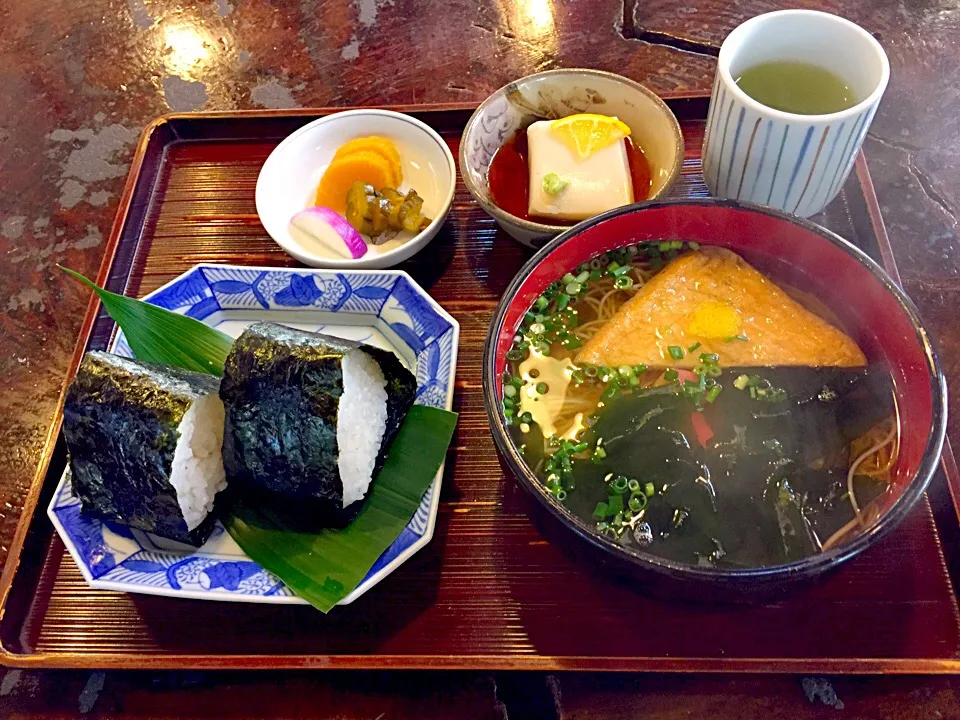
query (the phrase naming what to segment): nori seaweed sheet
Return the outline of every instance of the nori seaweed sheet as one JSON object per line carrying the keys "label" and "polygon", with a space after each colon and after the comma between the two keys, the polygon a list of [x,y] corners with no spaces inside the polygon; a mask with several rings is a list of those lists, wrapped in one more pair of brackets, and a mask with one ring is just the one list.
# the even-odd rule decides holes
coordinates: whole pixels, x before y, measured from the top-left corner
{"label": "nori seaweed sheet", "polygon": [[102,519],[126,525],[194,546],[201,546],[213,528],[212,513],[194,530],[188,531],[170,477],[175,449],[179,438],[178,427],[185,413],[195,401],[218,390],[216,377],[146,363],[101,352],[89,352],[85,356],[65,399],[63,431],[69,452],[73,491],[81,500],[83,512]]}
{"label": "nori seaweed sheet", "polygon": [[342,527],[355,517],[363,502],[342,506],[343,489],[338,470],[337,413],[342,391],[342,357],[351,350],[361,349],[376,358],[387,381],[387,422],[374,474],[381,468],[388,449],[414,399],[417,381],[393,353],[360,343],[268,323],[257,323],[247,328],[236,341],[227,360],[219,394],[225,403],[226,419],[223,450],[227,479],[243,491],[264,495],[266,500],[296,500],[296,508],[310,516],[315,524]]}

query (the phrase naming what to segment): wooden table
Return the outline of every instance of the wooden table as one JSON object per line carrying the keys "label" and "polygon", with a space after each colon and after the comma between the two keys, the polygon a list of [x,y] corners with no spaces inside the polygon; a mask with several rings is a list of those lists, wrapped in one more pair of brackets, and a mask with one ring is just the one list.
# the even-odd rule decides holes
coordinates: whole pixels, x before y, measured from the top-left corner
{"label": "wooden table", "polygon": [[[86,293],[56,277],[56,263],[95,273],[132,149],[144,123],[169,111],[478,101],[510,79],[548,68],[588,66],[620,72],[658,91],[710,89],[719,42],[739,21],[793,2],[694,0],[685,5],[665,0],[420,0],[205,0],[196,4],[154,0],[82,0],[61,4],[24,0],[0,5],[0,231],[0,408],[6,421],[0,431],[0,564],[5,558],[25,491],[30,486],[86,302]],[[8,671],[0,680],[0,717],[65,717],[88,711],[94,717],[541,718],[712,718],[837,717],[829,684],[807,678],[440,674],[169,674]],[[960,358],[960,250],[956,219],[960,206],[960,4],[955,0],[917,2],[806,0],[801,5],[835,11],[876,32],[891,58],[892,80],[866,143],[869,162],[906,289],[936,335],[955,399]],[[831,678],[847,718],[960,718],[960,680],[903,678]],[[960,447],[958,400],[951,400],[950,439]]]}

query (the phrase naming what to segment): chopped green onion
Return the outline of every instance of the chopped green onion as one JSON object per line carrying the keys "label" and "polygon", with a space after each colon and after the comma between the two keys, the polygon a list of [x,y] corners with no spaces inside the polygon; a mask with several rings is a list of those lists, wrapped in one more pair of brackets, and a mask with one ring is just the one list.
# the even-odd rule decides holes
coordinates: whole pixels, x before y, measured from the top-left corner
{"label": "chopped green onion", "polygon": [[735,388],[739,390],[743,390],[748,386],[749,382],[749,378],[746,374],[738,376],[734,381],[733,384]]}
{"label": "chopped green onion", "polygon": [[699,348],[700,346],[701,348],[701,343],[698,341],[692,345],[688,348],[688,352],[693,352]]}
{"label": "chopped green onion", "polygon": [[687,247],[691,250],[695,251],[699,250],[700,244],[694,241],[690,241],[687,243]]}
{"label": "chopped green onion", "polygon": [[539,296],[535,303],[536,310],[542,310],[546,308],[549,304],[549,300],[543,296]]}
{"label": "chopped green onion", "polygon": [[632,265],[624,265],[612,270],[608,268],[608,272],[615,277],[620,277],[625,275],[632,270]]}
{"label": "chopped green onion", "polygon": [[664,379],[670,382],[676,381],[679,375],[676,369],[669,369],[664,372]]}
{"label": "chopped green onion", "polygon": [[543,395],[548,392],[548,384],[544,382],[540,382],[536,384],[535,389],[538,394]]}
{"label": "chopped green onion", "polygon": [[584,270],[578,274],[575,279],[577,283],[583,284],[588,280],[589,276],[589,270]]}
{"label": "chopped green onion", "polygon": [[609,274],[613,274],[620,269],[621,265],[615,261],[611,261],[607,267],[607,271]]}
{"label": "chopped green onion", "polygon": [[615,478],[611,484],[611,486],[615,492],[621,493],[626,491],[628,488],[628,479],[624,476],[620,475]]}
{"label": "chopped green onion", "polygon": [[628,504],[629,509],[637,513],[647,507],[647,496],[642,493],[633,493],[629,499]]}
{"label": "chopped green onion", "polygon": [[568,283],[565,287],[565,292],[571,295],[576,295],[581,292],[583,288],[581,284],[575,281]]}
{"label": "chopped green onion", "polygon": [[567,493],[564,489],[560,488],[554,493],[557,500],[561,502],[561,503],[565,501],[567,497]]}
{"label": "chopped green onion", "polygon": [[684,356],[684,352],[682,348],[674,345],[668,347],[668,351],[671,357],[675,360],[681,360]]}
{"label": "chopped green onion", "polygon": [[706,394],[705,399],[708,403],[712,403],[716,400],[720,393],[722,389],[720,385],[715,385],[709,389]]}
{"label": "chopped green onion", "polygon": [[510,384],[504,386],[503,390],[505,397],[510,398],[514,397],[517,394],[517,390],[515,386]]}
{"label": "chopped green onion", "polygon": [[628,482],[628,490],[633,493],[639,492],[641,486],[638,480],[634,479],[630,479]]}
{"label": "chopped green onion", "polygon": [[611,515],[608,504],[603,502],[599,502],[596,506],[593,513],[594,517],[599,519],[603,519]]}
{"label": "chopped green onion", "polygon": [[586,376],[592,378],[597,377],[598,372],[598,368],[593,365],[586,365],[583,370]]}
{"label": "chopped green onion", "polygon": [[619,374],[624,377],[631,377],[635,375],[635,371],[632,367],[627,365],[623,365],[617,369]]}
{"label": "chopped green onion", "polygon": [[719,355],[715,353],[701,353],[700,358],[700,362],[707,364],[711,363],[716,364],[719,360]]}
{"label": "chopped green onion", "polygon": [[546,331],[546,327],[544,323],[540,322],[535,322],[530,326],[530,330],[531,334],[536,335],[541,335]]}
{"label": "chopped green onion", "polygon": [[576,349],[581,347],[582,343],[580,339],[575,335],[571,335],[563,340],[563,344],[565,348],[572,349]]}
{"label": "chopped green onion", "polygon": [[563,284],[567,284],[575,282],[575,276],[571,273],[567,273],[562,277],[561,281]]}
{"label": "chopped green onion", "polygon": [[647,482],[644,487],[644,491],[647,496],[652,497],[655,493],[655,485],[651,482]]}
{"label": "chopped green onion", "polygon": [[633,279],[627,276],[622,276],[616,278],[614,282],[614,287],[619,290],[626,290],[632,287],[634,283]]}
{"label": "chopped green onion", "polygon": [[639,375],[646,372],[647,370],[647,366],[642,364],[639,364],[635,366],[634,367],[635,374]]}
{"label": "chopped green onion", "polygon": [[526,359],[527,354],[525,350],[522,350],[518,348],[514,348],[506,353],[506,358],[513,362],[518,362]]}
{"label": "chopped green onion", "polygon": [[526,423],[533,423],[533,418],[531,413],[527,411],[522,413],[519,417],[520,421]]}
{"label": "chopped green onion", "polygon": [[589,276],[590,281],[594,281],[599,280],[602,276],[602,271],[598,268],[594,268],[596,269],[591,269]]}
{"label": "chopped green onion", "polygon": [[617,494],[609,495],[607,502],[609,513],[615,515],[621,513],[624,507],[622,495]]}
{"label": "chopped green onion", "polygon": [[564,293],[560,293],[556,296],[555,301],[557,310],[562,310],[566,308],[570,300],[570,296]]}

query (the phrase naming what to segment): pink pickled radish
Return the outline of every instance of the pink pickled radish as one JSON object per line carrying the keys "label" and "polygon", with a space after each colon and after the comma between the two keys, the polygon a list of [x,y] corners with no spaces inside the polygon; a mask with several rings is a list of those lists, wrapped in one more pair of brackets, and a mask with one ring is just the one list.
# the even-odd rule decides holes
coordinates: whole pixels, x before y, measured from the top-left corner
{"label": "pink pickled radish", "polygon": [[363,256],[368,250],[367,244],[355,228],[342,215],[327,207],[317,206],[297,212],[290,220],[291,225],[309,236],[331,252],[341,257],[349,259],[357,259]]}

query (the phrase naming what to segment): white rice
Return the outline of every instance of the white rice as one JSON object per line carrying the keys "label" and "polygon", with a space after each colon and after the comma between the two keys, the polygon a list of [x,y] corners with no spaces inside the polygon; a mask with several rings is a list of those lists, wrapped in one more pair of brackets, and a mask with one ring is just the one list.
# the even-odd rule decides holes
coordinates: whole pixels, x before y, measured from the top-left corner
{"label": "white rice", "polygon": [[387,408],[386,380],[379,365],[373,357],[361,350],[352,350],[344,355],[342,364],[343,393],[340,399],[337,418],[338,468],[343,487],[343,508],[364,498],[372,480],[374,467],[381,445],[386,426]]}
{"label": "white rice", "polygon": [[184,415],[178,428],[180,438],[176,447],[173,460],[170,481],[176,491],[179,504],[188,529],[192,530],[202,523],[213,508],[215,495],[227,486],[222,456],[225,413],[223,404],[217,393],[204,396],[193,403]]}

